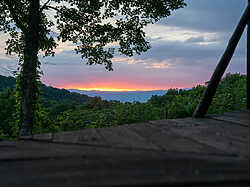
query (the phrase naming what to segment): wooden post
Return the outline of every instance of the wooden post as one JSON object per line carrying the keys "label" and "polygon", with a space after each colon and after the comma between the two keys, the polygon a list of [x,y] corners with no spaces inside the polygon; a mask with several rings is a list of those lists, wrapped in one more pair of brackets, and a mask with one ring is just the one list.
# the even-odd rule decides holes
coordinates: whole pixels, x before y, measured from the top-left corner
{"label": "wooden post", "polygon": [[166,107],[165,116],[166,119],[168,119],[168,107]]}
{"label": "wooden post", "polygon": [[219,83],[231,59],[237,46],[240,39],[248,22],[249,18],[250,10],[250,3],[249,3],[236,28],[232,36],[224,53],[217,66],[215,71],[212,76],[210,80],[207,88],[204,93],[200,102],[195,111],[193,115],[194,118],[204,117],[206,114],[214,96]]}
{"label": "wooden post", "polygon": [[[248,20],[247,35],[247,63],[246,67],[247,79],[247,87],[246,85],[247,91],[247,110],[250,110],[250,19]],[[250,5],[250,0],[248,0],[248,5]]]}

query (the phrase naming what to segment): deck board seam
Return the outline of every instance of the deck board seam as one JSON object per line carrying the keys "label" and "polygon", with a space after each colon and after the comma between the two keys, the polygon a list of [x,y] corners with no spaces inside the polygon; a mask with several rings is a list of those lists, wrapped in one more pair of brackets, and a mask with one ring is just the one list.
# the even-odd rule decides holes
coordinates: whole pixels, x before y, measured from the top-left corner
{"label": "deck board seam", "polygon": [[[144,142],[145,140],[145,143],[150,143],[157,147],[159,150],[159,151],[164,152],[166,151],[164,148],[158,145],[157,145],[151,141],[148,141],[148,139],[142,136],[138,133],[135,131],[133,131],[127,127],[127,128],[124,126],[124,128],[128,129],[127,130],[131,132],[136,134],[138,136],[143,139]],[[126,125],[130,125],[128,124],[124,124]]]}
{"label": "deck board seam", "polygon": [[[166,151],[157,145],[153,144],[153,143],[148,141],[143,137],[137,133],[127,128],[125,129],[133,133],[134,133],[141,138],[142,138],[145,143],[150,143],[157,147],[158,149],[159,147],[159,150],[147,148],[138,148],[126,147],[122,147],[111,145],[109,143],[106,139],[106,138],[103,134],[98,131],[100,130],[96,130],[97,134],[105,141],[106,145],[94,145],[90,144],[92,145],[85,143],[87,144],[80,144],[82,145],[86,145],[98,147],[111,148],[119,149],[136,150],[151,151],[158,152],[162,152]],[[127,125],[129,124],[125,124],[122,126]]]}
{"label": "deck board seam", "polygon": [[[212,146],[206,143],[198,141],[198,140],[185,136],[183,136],[179,134],[178,134],[169,128],[169,129],[171,132],[172,133],[178,137],[180,137],[195,143],[198,144],[203,145],[201,146],[205,146],[216,151],[216,150],[219,151],[224,152],[225,155],[238,156],[239,156],[239,155],[232,153],[226,152],[225,151],[217,148],[217,147]],[[153,122],[152,124],[152,128],[155,128],[160,129],[164,131],[166,131],[166,129],[158,127],[153,125]]]}
{"label": "deck board seam", "polygon": [[[133,131],[128,128],[127,129],[133,132],[139,136],[143,138],[143,140],[146,140],[144,141],[150,143],[159,148],[159,150],[163,152],[167,152],[167,151],[164,147],[153,142],[151,139],[151,142],[148,138],[144,137],[135,131]],[[149,122],[145,122],[145,124],[149,124],[150,126],[150,123]],[[129,125],[128,123],[127,125]]]}
{"label": "deck board seam", "polygon": [[222,121],[226,123],[230,123],[231,125],[240,126],[248,128],[250,128],[250,126],[248,125],[243,125],[245,124],[234,122],[236,121],[233,122],[229,120],[219,119],[215,117],[211,116],[207,116],[208,119],[211,119],[217,121]]}
{"label": "deck board seam", "polygon": [[102,148],[117,149],[122,150],[135,151],[139,150],[137,151],[143,151],[160,152],[166,152],[164,151],[163,151],[159,149],[160,150],[145,148],[139,148],[123,147],[116,146],[101,144],[97,145],[97,144],[86,143],[78,142],[72,143],[74,142],[57,142],[42,140],[31,140],[31,141],[43,143],[50,143],[62,145],[72,145],[85,146],[98,148]]}

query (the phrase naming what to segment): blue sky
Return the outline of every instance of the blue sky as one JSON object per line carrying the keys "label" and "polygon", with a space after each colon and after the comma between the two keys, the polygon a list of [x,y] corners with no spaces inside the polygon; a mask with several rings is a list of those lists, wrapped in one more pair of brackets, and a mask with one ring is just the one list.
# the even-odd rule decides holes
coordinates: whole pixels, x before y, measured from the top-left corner
{"label": "blue sky", "polygon": [[[42,81],[48,85],[63,88],[73,88],[90,89],[94,88],[113,89],[124,89],[131,90],[148,89],[189,88],[208,81],[219,59],[223,53],[235,27],[237,24],[247,4],[247,0],[186,0],[187,6],[183,9],[179,9],[166,19],[162,20],[156,24],[148,26],[145,30],[147,34],[147,38],[151,42],[152,48],[148,51],[140,56],[136,56],[129,58],[122,56],[116,56],[113,60],[114,71],[108,73],[102,65],[88,66],[83,63],[80,57],[73,52],[73,46],[69,43],[60,45],[57,51],[56,57],[42,59],[42,66],[43,74]],[[246,39],[246,33],[245,33],[238,47],[227,71],[233,73],[238,72],[245,73]],[[0,74],[8,74],[7,69],[14,69],[16,65],[15,57],[9,57],[4,55],[4,40],[7,36],[2,34],[0,37]]]}

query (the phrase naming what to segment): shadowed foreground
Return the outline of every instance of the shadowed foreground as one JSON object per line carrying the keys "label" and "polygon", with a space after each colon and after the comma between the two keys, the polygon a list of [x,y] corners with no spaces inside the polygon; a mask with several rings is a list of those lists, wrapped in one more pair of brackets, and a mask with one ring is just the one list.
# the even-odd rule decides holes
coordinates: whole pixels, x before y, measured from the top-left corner
{"label": "shadowed foreground", "polygon": [[219,115],[215,115],[202,119],[196,119],[188,118],[182,119],[154,121],[147,123],[142,123],[99,129],[89,129],[81,131],[34,135],[33,140],[25,141],[14,141],[0,142],[0,186],[6,187],[19,186],[31,187],[40,186],[71,186],[148,186],[152,185],[157,186],[172,184],[171,186],[193,185],[200,186],[248,186],[250,183],[250,111],[236,111]]}

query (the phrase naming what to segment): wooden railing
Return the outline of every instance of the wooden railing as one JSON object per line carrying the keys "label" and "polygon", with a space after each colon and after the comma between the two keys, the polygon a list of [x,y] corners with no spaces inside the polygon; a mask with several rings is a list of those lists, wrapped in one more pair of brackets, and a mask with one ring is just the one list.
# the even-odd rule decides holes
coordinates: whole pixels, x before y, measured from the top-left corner
{"label": "wooden railing", "polygon": [[247,24],[248,24],[248,29],[247,50],[247,101],[247,109],[250,110],[250,0],[248,0],[248,5],[237,26],[229,42],[227,47],[216,68],[215,71],[212,76],[199,104],[196,109],[193,115],[194,118],[204,117],[206,114],[214,96],[216,92],[216,90],[223,75],[232,57]]}

